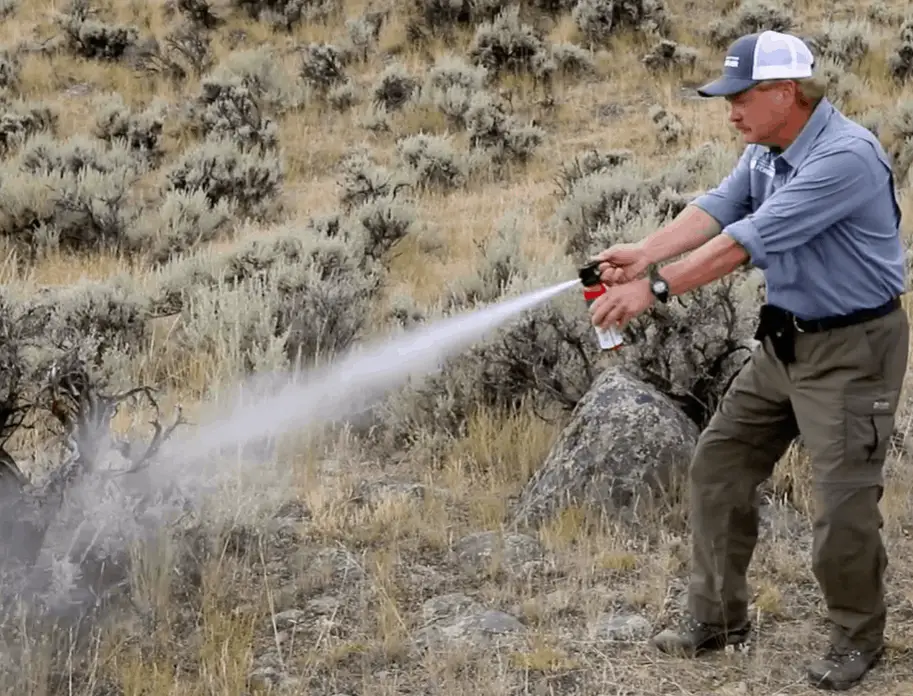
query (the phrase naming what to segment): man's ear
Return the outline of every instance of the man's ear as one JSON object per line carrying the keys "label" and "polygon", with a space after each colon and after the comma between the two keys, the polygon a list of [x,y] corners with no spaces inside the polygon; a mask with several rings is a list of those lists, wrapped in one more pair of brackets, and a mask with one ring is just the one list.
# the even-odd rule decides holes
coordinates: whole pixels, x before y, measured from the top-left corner
{"label": "man's ear", "polygon": [[799,101],[800,97],[800,88],[798,83],[794,80],[788,80],[786,84],[789,96],[791,101],[795,102]]}

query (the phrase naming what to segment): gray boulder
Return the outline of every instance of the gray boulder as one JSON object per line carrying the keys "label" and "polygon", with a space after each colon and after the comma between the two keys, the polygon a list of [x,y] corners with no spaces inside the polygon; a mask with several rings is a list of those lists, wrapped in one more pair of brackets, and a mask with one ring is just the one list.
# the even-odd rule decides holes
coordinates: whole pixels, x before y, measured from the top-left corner
{"label": "gray boulder", "polygon": [[561,434],[543,465],[529,481],[520,495],[515,515],[517,524],[537,524],[567,505],[595,506],[600,511],[608,512],[629,506],[635,499],[654,496],[684,477],[700,431],[673,401],[651,386],[637,379],[623,368],[611,367],[599,376],[576,407],[571,421]]}

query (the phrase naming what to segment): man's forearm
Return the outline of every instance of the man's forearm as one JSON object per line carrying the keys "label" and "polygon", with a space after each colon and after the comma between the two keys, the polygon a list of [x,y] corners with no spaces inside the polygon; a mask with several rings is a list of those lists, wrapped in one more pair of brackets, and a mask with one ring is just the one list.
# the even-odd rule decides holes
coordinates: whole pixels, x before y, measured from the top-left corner
{"label": "man's forearm", "polygon": [[662,262],[698,248],[720,234],[721,229],[719,223],[711,216],[699,208],[689,205],[672,221],[644,239],[641,245],[651,264]]}
{"label": "man's forearm", "polygon": [[722,234],[703,245],[684,258],[663,268],[661,274],[668,284],[671,295],[681,295],[726,276],[746,261],[749,257],[745,249],[729,236]]}

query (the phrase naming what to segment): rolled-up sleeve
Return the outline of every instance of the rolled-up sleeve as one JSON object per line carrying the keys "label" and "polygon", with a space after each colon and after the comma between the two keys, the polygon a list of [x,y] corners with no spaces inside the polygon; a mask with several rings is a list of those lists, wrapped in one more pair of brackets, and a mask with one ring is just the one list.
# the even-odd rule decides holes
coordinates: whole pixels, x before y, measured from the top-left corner
{"label": "rolled-up sleeve", "polygon": [[865,149],[872,147],[867,143],[857,140],[844,140],[825,151],[810,154],[794,177],[765,200],[756,211],[724,227],[723,232],[745,248],[753,265],[763,270],[767,267],[768,255],[787,251],[805,243],[872,198],[887,179],[888,173],[877,169]]}
{"label": "rolled-up sleeve", "polygon": [[692,201],[691,205],[699,208],[711,216],[724,228],[747,215],[751,210],[750,183],[750,160],[752,147],[748,146],[745,150],[730,174],[715,188],[699,196]]}

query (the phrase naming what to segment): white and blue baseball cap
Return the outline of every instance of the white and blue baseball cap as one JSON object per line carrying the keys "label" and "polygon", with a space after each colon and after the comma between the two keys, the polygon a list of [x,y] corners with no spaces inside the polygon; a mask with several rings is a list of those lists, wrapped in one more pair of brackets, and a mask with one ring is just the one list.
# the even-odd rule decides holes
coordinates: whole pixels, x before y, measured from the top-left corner
{"label": "white and blue baseball cap", "polygon": [[724,62],[723,76],[699,88],[696,92],[703,97],[724,97],[734,95],[751,88],[764,80],[793,80],[811,77],[814,63],[813,54],[805,42],[793,35],[772,31],[765,31],[740,37],[729,46]]}

